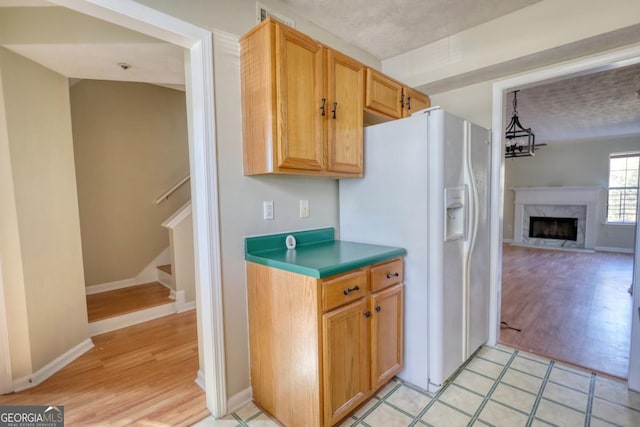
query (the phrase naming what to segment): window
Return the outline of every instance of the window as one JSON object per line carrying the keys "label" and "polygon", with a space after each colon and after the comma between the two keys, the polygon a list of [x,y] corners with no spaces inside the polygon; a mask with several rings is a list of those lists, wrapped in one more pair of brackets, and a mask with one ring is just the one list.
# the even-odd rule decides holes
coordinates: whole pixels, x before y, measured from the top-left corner
{"label": "window", "polygon": [[638,191],[638,174],[640,163],[640,153],[618,153],[609,155],[609,178],[608,199],[607,222],[612,223],[622,223],[635,224],[636,218]]}

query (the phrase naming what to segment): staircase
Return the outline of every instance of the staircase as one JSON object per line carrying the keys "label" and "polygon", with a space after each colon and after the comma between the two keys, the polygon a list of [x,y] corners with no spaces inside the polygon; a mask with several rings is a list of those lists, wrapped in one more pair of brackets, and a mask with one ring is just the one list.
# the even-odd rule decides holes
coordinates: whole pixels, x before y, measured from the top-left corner
{"label": "staircase", "polygon": [[144,322],[175,313],[178,311],[175,299],[175,292],[169,286],[173,279],[171,265],[158,266],[158,281],[95,294],[87,295],[87,306],[90,336],[96,335]]}

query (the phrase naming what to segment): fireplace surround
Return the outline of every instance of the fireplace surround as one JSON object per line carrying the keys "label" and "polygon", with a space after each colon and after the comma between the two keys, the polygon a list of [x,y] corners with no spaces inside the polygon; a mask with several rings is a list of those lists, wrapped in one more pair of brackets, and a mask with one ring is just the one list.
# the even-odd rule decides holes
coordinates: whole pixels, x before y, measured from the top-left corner
{"label": "fireplace surround", "polygon": [[[555,248],[580,249],[594,250],[597,224],[596,218],[603,189],[599,187],[519,187],[511,189],[516,192],[515,203],[514,232],[513,240],[514,244]],[[530,236],[530,230],[536,235],[536,230],[531,230],[532,225],[531,217],[538,217],[549,218],[548,222],[560,218],[565,219],[569,218],[575,226],[575,237],[564,230],[559,235],[556,228],[555,236],[550,237],[554,230],[548,229],[552,232],[542,236]]]}

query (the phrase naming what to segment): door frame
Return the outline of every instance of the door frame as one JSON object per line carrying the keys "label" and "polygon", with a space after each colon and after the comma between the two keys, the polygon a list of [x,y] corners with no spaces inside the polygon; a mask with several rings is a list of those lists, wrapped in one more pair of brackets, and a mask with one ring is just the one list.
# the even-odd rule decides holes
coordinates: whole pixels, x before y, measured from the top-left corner
{"label": "door frame", "polygon": [[204,384],[207,408],[216,419],[227,414],[227,401],[221,268],[217,150],[214,98],[213,65],[213,36],[212,32],[131,0],[51,0],[51,2],[84,14],[172,43],[185,49],[185,72],[192,207],[194,230],[195,277],[200,299],[197,312],[202,328],[201,334],[204,366],[199,367],[204,371]]}
{"label": "door frame", "polygon": [[[629,48],[617,50],[527,73],[493,83],[492,93],[492,151],[490,216],[491,220],[491,265],[490,288],[490,327],[488,344],[497,345],[500,329],[500,321],[502,274],[503,209],[504,199],[504,174],[505,166],[502,128],[504,129],[503,115],[506,93],[510,90],[537,86],[543,82],[547,83],[568,78],[640,63],[640,45]],[[630,360],[640,359],[640,325],[636,325],[636,329],[632,335]],[[640,363],[630,364],[629,385],[634,384],[636,389],[640,388]],[[639,277],[640,263],[636,262],[634,266],[634,277]],[[635,282],[635,299],[639,300],[640,286]],[[638,260],[638,242],[636,242],[636,260]]]}

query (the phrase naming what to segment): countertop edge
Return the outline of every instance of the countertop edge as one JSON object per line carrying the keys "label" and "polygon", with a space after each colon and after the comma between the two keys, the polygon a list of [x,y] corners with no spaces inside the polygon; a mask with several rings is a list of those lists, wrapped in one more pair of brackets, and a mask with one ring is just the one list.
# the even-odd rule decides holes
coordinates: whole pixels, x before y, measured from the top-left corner
{"label": "countertop edge", "polygon": [[331,266],[319,269],[296,265],[251,254],[245,254],[245,261],[252,262],[271,267],[320,279],[329,277],[350,271],[370,265],[391,260],[398,257],[406,255],[406,250],[402,248],[397,248],[389,250],[382,254],[364,257],[358,260]]}

